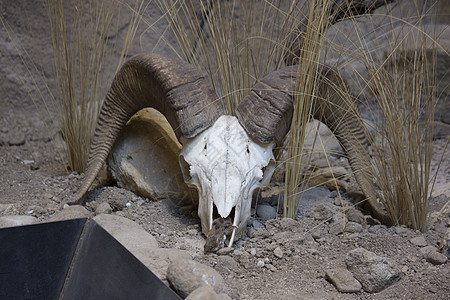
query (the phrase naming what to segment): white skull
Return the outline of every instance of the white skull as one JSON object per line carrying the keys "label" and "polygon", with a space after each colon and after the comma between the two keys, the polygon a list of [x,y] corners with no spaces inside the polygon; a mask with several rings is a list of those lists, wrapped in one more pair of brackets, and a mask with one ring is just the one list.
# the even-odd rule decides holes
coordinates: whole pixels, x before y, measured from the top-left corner
{"label": "white skull", "polygon": [[273,153],[274,144],[263,144],[255,142],[251,139],[235,117],[224,115],[217,120],[214,125],[194,138],[187,140],[183,140],[183,148],[180,154],[180,164],[186,183],[197,188],[199,196],[198,214],[201,220],[203,234],[207,234],[212,227],[214,208],[215,204],[218,214],[223,218],[228,217],[234,206],[233,231],[229,243],[231,247],[235,237],[239,237],[245,230],[250,215],[252,196],[254,190],[268,184],[273,173],[275,163]]}

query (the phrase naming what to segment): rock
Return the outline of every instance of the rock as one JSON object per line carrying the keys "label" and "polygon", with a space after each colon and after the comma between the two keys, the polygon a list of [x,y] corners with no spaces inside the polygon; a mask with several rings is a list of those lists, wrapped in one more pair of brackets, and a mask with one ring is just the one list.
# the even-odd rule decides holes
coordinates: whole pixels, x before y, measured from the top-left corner
{"label": "rock", "polygon": [[170,248],[156,248],[149,250],[142,248],[131,251],[145,266],[146,266],[157,276],[163,281],[167,281],[167,271],[169,266],[173,261],[181,259],[182,260],[191,260],[191,255],[187,250],[183,250]]}
{"label": "rock", "polygon": [[262,260],[258,260],[257,265],[257,267],[262,268],[265,266],[265,262]]}
{"label": "rock", "polygon": [[26,139],[25,134],[21,131],[15,131],[11,133],[10,133],[8,137],[8,141],[7,142],[9,146],[21,146],[25,144]]}
{"label": "rock", "polygon": [[212,287],[208,286],[202,286],[196,289],[191,293],[189,295],[186,299],[187,300],[201,300],[205,299],[216,300],[218,299],[218,295],[217,295]]}
{"label": "rock", "polygon": [[10,216],[4,216],[0,217],[0,228],[11,227],[26,225],[37,223],[37,219],[35,217],[27,215],[14,215]]}
{"label": "rock", "polygon": [[230,298],[227,294],[222,293],[220,294],[216,294],[213,289],[209,286],[204,286],[198,288],[191,293],[186,299],[187,300],[231,300],[231,296]]}
{"label": "rock", "polygon": [[[305,139],[304,148],[309,152],[315,153],[320,153],[326,155],[332,155],[338,157],[345,155],[336,137],[332,133],[329,128],[318,120],[313,120],[307,124],[307,133]],[[322,142],[324,146],[322,146],[320,142],[316,136],[317,128],[319,128],[318,133]]]}
{"label": "rock", "polygon": [[337,212],[339,213],[335,213],[332,218],[332,222],[329,226],[329,233],[334,235],[338,235],[343,233],[345,227],[347,222],[347,218],[346,217],[342,212]]}
{"label": "rock", "polygon": [[333,215],[333,211],[327,206],[323,204],[318,204],[314,209],[312,213],[312,217],[317,220],[326,220],[331,219]]}
{"label": "rock", "polygon": [[110,214],[112,213],[112,209],[108,202],[103,202],[99,204],[96,209],[95,212],[96,215],[105,214]]}
{"label": "rock", "polygon": [[362,286],[352,275],[352,273],[345,269],[341,268],[335,268],[337,269],[326,270],[326,277],[336,288],[339,292],[344,293],[352,293],[359,292]]}
{"label": "rock", "polygon": [[410,240],[411,243],[416,246],[423,247],[427,246],[427,243],[424,237],[424,236],[421,235],[411,239]]}
{"label": "rock", "polygon": [[283,254],[283,250],[279,247],[276,247],[273,252],[274,252],[275,257],[279,258],[280,259],[282,258],[284,253]]}
{"label": "rock", "polygon": [[354,222],[348,222],[345,226],[345,227],[344,231],[350,233],[361,233],[363,230],[363,228],[361,224]]}
{"label": "rock", "polygon": [[398,226],[394,227],[394,229],[395,233],[400,235],[408,232],[410,230],[405,226]]}
{"label": "rock", "polygon": [[361,248],[357,248],[348,252],[345,259],[347,268],[360,283],[365,291],[371,293],[379,292],[396,282],[401,278],[401,270],[395,265],[393,261],[385,257],[378,256],[374,253]]}
{"label": "rock", "polygon": [[234,248],[230,247],[226,247],[219,249],[217,252],[218,255],[227,255],[233,252],[234,250]]}
{"label": "rock", "polygon": [[170,284],[179,295],[184,298],[198,288],[204,286],[211,286],[216,293],[225,293],[225,284],[224,280],[220,274],[210,267],[192,260],[176,259],[170,263],[167,272],[167,279]]}
{"label": "rock", "polygon": [[162,114],[152,109],[143,109],[133,116],[127,124],[122,130],[108,160],[109,171],[119,186],[129,190],[141,196],[155,200],[173,197],[178,199],[189,197],[189,189],[185,183],[179,165],[178,158],[181,147],[170,125]]}
{"label": "rock", "polygon": [[427,247],[420,248],[420,251],[422,255],[424,255],[428,253],[429,252],[438,252],[437,248],[433,246],[425,246]]}
{"label": "rock", "polygon": [[447,256],[436,251],[428,251],[424,256],[427,262],[431,263],[434,265],[439,265],[444,264],[446,263],[448,259]]}
{"label": "rock", "polygon": [[67,206],[67,207],[51,216],[48,221],[58,221],[77,218],[88,218],[93,216],[94,214],[86,209],[86,208],[80,205],[74,205],[72,206]]}
{"label": "rock", "polygon": [[265,220],[274,219],[276,216],[276,209],[273,207],[269,205],[259,204],[261,205],[258,205],[256,210],[257,214],[261,219]]}
{"label": "rock", "polygon": [[346,214],[348,221],[357,223],[362,224],[364,221],[364,216],[362,212],[356,208],[354,207],[349,208],[349,209]]}
{"label": "rock", "polygon": [[151,250],[159,247],[155,237],[143,229],[140,225],[133,221],[126,218],[114,215],[105,214],[101,214],[94,217],[93,219],[125,247],[134,254],[133,250],[134,251],[140,249]]}

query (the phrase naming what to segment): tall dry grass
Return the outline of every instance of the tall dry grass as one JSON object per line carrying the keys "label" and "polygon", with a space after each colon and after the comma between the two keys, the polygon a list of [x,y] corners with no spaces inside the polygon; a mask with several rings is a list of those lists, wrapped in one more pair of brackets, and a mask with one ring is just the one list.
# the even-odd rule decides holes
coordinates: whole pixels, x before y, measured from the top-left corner
{"label": "tall dry grass", "polygon": [[297,214],[301,199],[302,194],[298,188],[299,186],[303,187],[300,190],[304,190],[303,186],[307,183],[302,173],[302,166],[308,165],[311,158],[311,153],[306,152],[304,146],[306,135],[307,123],[310,119],[312,106],[313,102],[318,100],[318,78],[321,63],[320,58],[324,37],[324,32],[328,25],[332,1],[326,0],[313,0],[310,4],[308,15],[306,16],[309,21],[304,27],[303,37],[297,41],[301,45],[292,45],[300,50],[298,60],[297,76],[296,83],[296,92],[293,99],[294,109],[290,131],[288,135],[287,152],[287,158],[285,164],[285,179],[284,190],[283,217],[295,218]]}
{"label": "tall dry grass", "polygon": [[[396,17],[384,16],[390,21],[383,25],[397,29],[387,32],[392,41],[382,58],[376,56],[366,45],[361,34],[359,53],[353,54],[366,68],[369,78],[363,79],[369,88],[377,109],[372,113],[380,115],[376,126],[366,131],[375,133],[370,136],[373,156],[371,173],[379,190],[379,198],[394,224],[403,224],[423,232],[426,230],[431,193],[439,168],[432,172],[431,164],[433,151],[434,119],[438,99],[437,52],[443,50],[436,39],[440,34],[436,26],[429,22],[434,3],[424,3],[414,2],[416,15],[402,21]],[[399,32],[399,28],[404,33],[392,39],[393,32]],[[356,21],[354,21],[355,31],[359,38],[359,29]],[[387,37],[380,35],[380,40]]]}
{"label": "tall dry grass", "polygon": [[226,104],[229,114],[233,114],[235,108],[259,78],[283,66],[283,58],[288,50],[286,46],[288,42],[288,33],[294,29],[296,17],[296,8],[301,1],[295,1],[288,3],[279,0],[273,1],[260,1],[256,0],[242,1],[192,1],[157,0],[158,5],[169,23],[182,52],[179,55],[208,75],[211,84]]}
{"label": "tall dry grass", "polygon": [[[140,0],[136,0],[133,8],[118,0],[73,0],[68,3],[62,0],[48,0],[47,4],[50,21],[50,31],[53,43],[56,75],[60,89],[53,103],[56,109],[56,117],[62,125],[62,132],[66,145],[67,156],[71,169],[81,173],[85,169],[89,153],[90,145],[98,115],[106,89],[105,61],[108,56],[112,56],[116,46],[120,48],[120,55],[117,61],[118,69],[127,53],[130,45],[136,33],[136,29],[142,17],[141,12],[144,2]],[[111,43],[109,33],[119,30],[116,18],[126,10],[131,16],[126,37],[123,41]]]}

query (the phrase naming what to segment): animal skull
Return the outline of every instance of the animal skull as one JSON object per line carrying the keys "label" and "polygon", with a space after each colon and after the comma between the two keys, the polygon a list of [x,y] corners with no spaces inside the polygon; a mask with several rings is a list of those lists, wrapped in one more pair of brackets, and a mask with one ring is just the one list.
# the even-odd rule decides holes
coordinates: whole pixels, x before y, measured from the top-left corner
{"label": "animal skull", "polygon": [[183,140],[183,148],[180,154],[180,164],[186,183],[191,186],[196,187],[199,193],[198,214],[201,220],[203,234],[207,234],[212,227],[214,211],[214,204],[218,214],[223,218],[229,217],[234,207],[234,217],[232,216],[234,230],[231,235],[229,243],[231,247],[235,237],[239,237],[244,231],[250,216],[252,195],[255,189],[268,184],[273,173],[275,164],[273,153],[274,143],[264,144],[253,141],[242,127],[235,116],[222,115],[212,126],[193,139]]}

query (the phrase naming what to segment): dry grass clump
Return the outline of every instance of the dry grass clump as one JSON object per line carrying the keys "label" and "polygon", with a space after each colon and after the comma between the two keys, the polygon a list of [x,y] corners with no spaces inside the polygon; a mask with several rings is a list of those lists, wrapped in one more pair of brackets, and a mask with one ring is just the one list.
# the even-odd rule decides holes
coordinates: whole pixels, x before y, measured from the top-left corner
{"label": "dry grass clump", "polygon": [[313,101],[317,101],[318,93],[318,75],[320,68],[320,54],[322,47],[324,36],[324,32],[328,24],[332,1],[326,0],[319,0],[315,1],[311,1],[307,19],[310,20],[304,28],[303,38],[297,40],[299,50],[298,65],[296,85],[296,92],[293,100],[294,110],[290,131],[288,135],[288,149],[287,154],[284,192],[285,198],[283,205],[283,217],[295,218],[297,213],[301,198],[301,194],[298,190],[298,186],[302,186],[308,181],[302,178],[302,166],[308,164],[307,160],[311,158],[304,150],[304,145],[306,134],[306,124],[310,118]]}
{"label": "dry grass clump", "polygon": [[56,75],[59,83],[60,93],[53,102],[56,109],[56,118],[62,123],[62,132],[66,145],[67,155],[71,169],[80,173],[85,170],[90,148],[90,141],[94,131],[98,113],[102,103],[102,99],[106,91],[105,64],[105,57],[111,54],[114,47],[121,47],[121,54],[118,60],[118,68],[127,53],[129,45],[133,39],[140,20],[140,12],[143,6],[143,1],[136,0],[134,8],[125,7],[133,11],[125,40],[112,46],[108,34],[118,27],[115,20],[124,8],[124,4],[116,0],[72,0],[69,6],[66,1],[57,0],[47,0],[54,51]]}
{"label": "dry grass clump", "polygon": [[[407,35],[400,36],[394,41],[394,45],[381,62],[376,62],[369,52],[363,51],[359,54],[362,61],[366,67],[370,78],[368,83],[380,113],[380,122],[375,129],[376,135],[371,137],[373,159],[372,163],[374,180],[380,191],[379,197],[394,224],[403,224],[423,232],[426,230],[429,201],[438,170],[432,172],[431,163],[433,151],[434,119],[438,99],[437,86],[437,49],[441,48],[438,42],[424,31],[423,21],[429,12],[423,12],[422,7],[418,7],[417,11],[421,12],[412,24],[405,24],[403,29]],[[406,38],[410,47],[402,50]],[[408,34],[408,30],[416,34]],[[433,24],[427,27],[432,28]]]}
{"label": "dry grass clump", "polygon": [[211,84],[219,96],[224,99],[229,114],[233,114],[235,108],[243,97],[248,94],[251,87],[260,78],[283,65],[283,57],[288,50],[286,46],[288,33],[294,29],[296,6],[300,1],[295,1],[287,6],[284,1],[260,1],[256,0],[242,1],[192,1],[156,0],[159,6],[168,21],[182,51],[181,55],[189,62],[207,74]]}
{"label": "dry grass clump", "polygon": [[[382,125],[379,129],[379,139],[373,142],[373,152],[376,182],[381,190],[381,199],[392,220],[399,224],[404,224],[423,232],[426,230],[428,209],[435,174],[431,174],[431,162],[433,150],[433,144],[434,128],[433,123],[437,98],[436,89],[436,49],[431,50],[422,46],[417,49],[403,53],[396,53],[396,62],[383,69],[371,69],[373,87],[376,93],[376,100],[381,109]],[[425,45],[426,36],[422,35],[419,39],[423,39],[422,45]]]}

